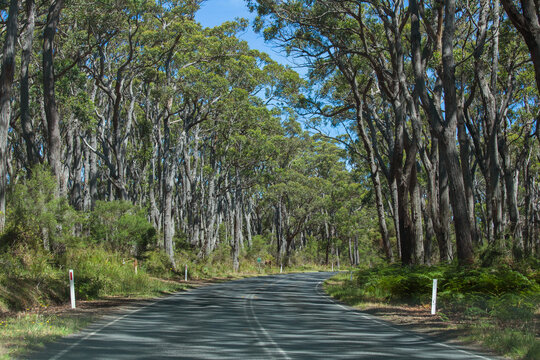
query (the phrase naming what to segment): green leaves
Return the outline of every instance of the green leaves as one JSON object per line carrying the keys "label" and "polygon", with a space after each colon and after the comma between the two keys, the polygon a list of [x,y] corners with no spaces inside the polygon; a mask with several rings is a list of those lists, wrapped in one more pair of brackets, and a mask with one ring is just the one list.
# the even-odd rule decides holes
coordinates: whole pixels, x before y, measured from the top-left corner
{"label": "green leaves", "polygon": [[147,221],[144,210],[136,207],[130,203],[125,201],[114,201],[108,202],[102,201],[98,201],[94,209],[89,215],[88,221],[91,239],[95,242],[113,250],[138,256],[144,252],[150,244],[154,244],[156,239],[156,231]]}

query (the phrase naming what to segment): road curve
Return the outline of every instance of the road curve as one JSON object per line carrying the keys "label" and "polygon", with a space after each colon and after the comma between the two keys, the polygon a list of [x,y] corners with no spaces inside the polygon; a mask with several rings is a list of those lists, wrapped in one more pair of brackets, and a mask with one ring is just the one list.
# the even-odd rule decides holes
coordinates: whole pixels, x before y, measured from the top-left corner
{"label": "road curve", "polygon": [[120,315],[106,317],[79,334],[64,338],[47,346],[42,352],[30,354],[30,359],[215,359],[487,359],[487,357],[430,339],[412,332],[396,328],[374,317],[333,302],[320,289],[321,282],[333,273],[305,273],[251,278],[203,287],[164,298],[150,305],[133,309]]}

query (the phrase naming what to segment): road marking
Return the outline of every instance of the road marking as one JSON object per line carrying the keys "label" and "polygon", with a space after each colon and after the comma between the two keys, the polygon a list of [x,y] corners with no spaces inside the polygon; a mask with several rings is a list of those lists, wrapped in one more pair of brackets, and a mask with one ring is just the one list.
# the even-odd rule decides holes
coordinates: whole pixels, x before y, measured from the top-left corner
{"label": "road marking", "polygon": [[[274,340],[268,331],[263,327],[254,311],[253,305],[253,301],[256,297],[255,293],[246,296],[246,305],[248,305],[244,308],[244,312],[249,325],[250,321],[247,315],[246,308],[249,308],[250,314],[251,312],[251,317],[255,322],[257,326],[260,331],[264,336],[284,359],[291,359],[287,354]],[[286,279],[281,279],[269,283],[265,285],[254,290],[256,292],[257,292],[271,285],[274,285]],[[269,351],[270,350],[263,346],[263,350],[270,355],[274,355],[274,353]],[[252,333],[260,340],[262,340],[258,333],[252,330]]]}
{"label": "road marking", "polygon": [[72,349],[77,346],[82,342],[87,339],[97,334],[106,328],[125,318],[138,312],[146,308],[154,305],[160,302],[170,298],[174,297],[179,294],[177,294],[161,298],[149,304],[135,309],[119,317],[118,317],[102,326],[96,330],[79,339],[78,341],[72,344],[54,356],[48,359],[51,360],[58,360],[66,354]]}
{"label": "road marking", "polygon": [[[326,299],[330,302],[349,312],[352,312],[354,315],[368,319],[376,323],[390,328],[396,331],[400,332],[404,332],[404,331],[389,324],[383,321],[378,320],[373,316],[368,314],[360,313],[359,314],[358,310],[351,307],[345,306],[337,302],[327,294],[321,291],[321,285],[323,281],[319,281],[315,287],[316,293],[320,296]],[[449,348],[453,350],[457,351],[476,358],[487,360],[491,360],[493,359],[478,355],[470,352],[456,347],[451,345],[434,341],[419,334],[415,333],[413,334],[421,339],[432,343],[439,346]]]}

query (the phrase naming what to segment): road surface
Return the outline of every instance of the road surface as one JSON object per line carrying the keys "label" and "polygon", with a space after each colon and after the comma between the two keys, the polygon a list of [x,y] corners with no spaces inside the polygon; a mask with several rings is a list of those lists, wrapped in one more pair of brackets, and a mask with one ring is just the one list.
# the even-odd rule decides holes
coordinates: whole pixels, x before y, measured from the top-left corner
{"label": "road surface", "polygon": [[43,351],[29,355],[31,359],[253,359],[487,359],[488,357],[439,342],[421,335],[394,327],[383,321],[334,302],[323,293],[320,287],[323,280],[333,273],[305,273],[251,278],[203,287],[161,299],[150,305],[133,309],[115,317],[109,316],[82,332],[49,345]]}

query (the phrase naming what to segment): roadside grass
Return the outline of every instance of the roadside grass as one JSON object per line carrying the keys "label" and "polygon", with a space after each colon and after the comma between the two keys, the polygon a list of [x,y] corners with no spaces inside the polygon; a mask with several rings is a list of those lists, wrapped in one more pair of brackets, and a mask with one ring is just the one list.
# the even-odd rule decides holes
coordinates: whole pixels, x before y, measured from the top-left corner
{"label": "roadside grass", "polygon": [[406,306],[424,306],[427,315],[430,311],[431,295],[431,283],[433,278],[439,279],[439,291],[437,303],[439,318],[459,329],[462,340],[480,343],[487,349],[513,359],[540,359],[540,342],[538,338],[538,326],[540,314],[540,296],[537,271],[529,269],[521,272],[513,270],[508,267],[465,269],[448,265],[430,267],[404,268],[393,266],[355,271],[351,280],[350,274],[340,274],[326,281],[325,286],[326,292],[335,299],[360,309],[393,305]]}
{"label": "roadside grass", "polygon": [[0,359],[3,360],[21,356],[29,351],[38,349],[44,346],[45,343],[53,341],[61,337],[74,333],[87,326],[96,318],[93,316],[67,315],[61,316],[47,315],[32,313],[22,313],[14,317],[6,317],[0,321],[0,354]]}

